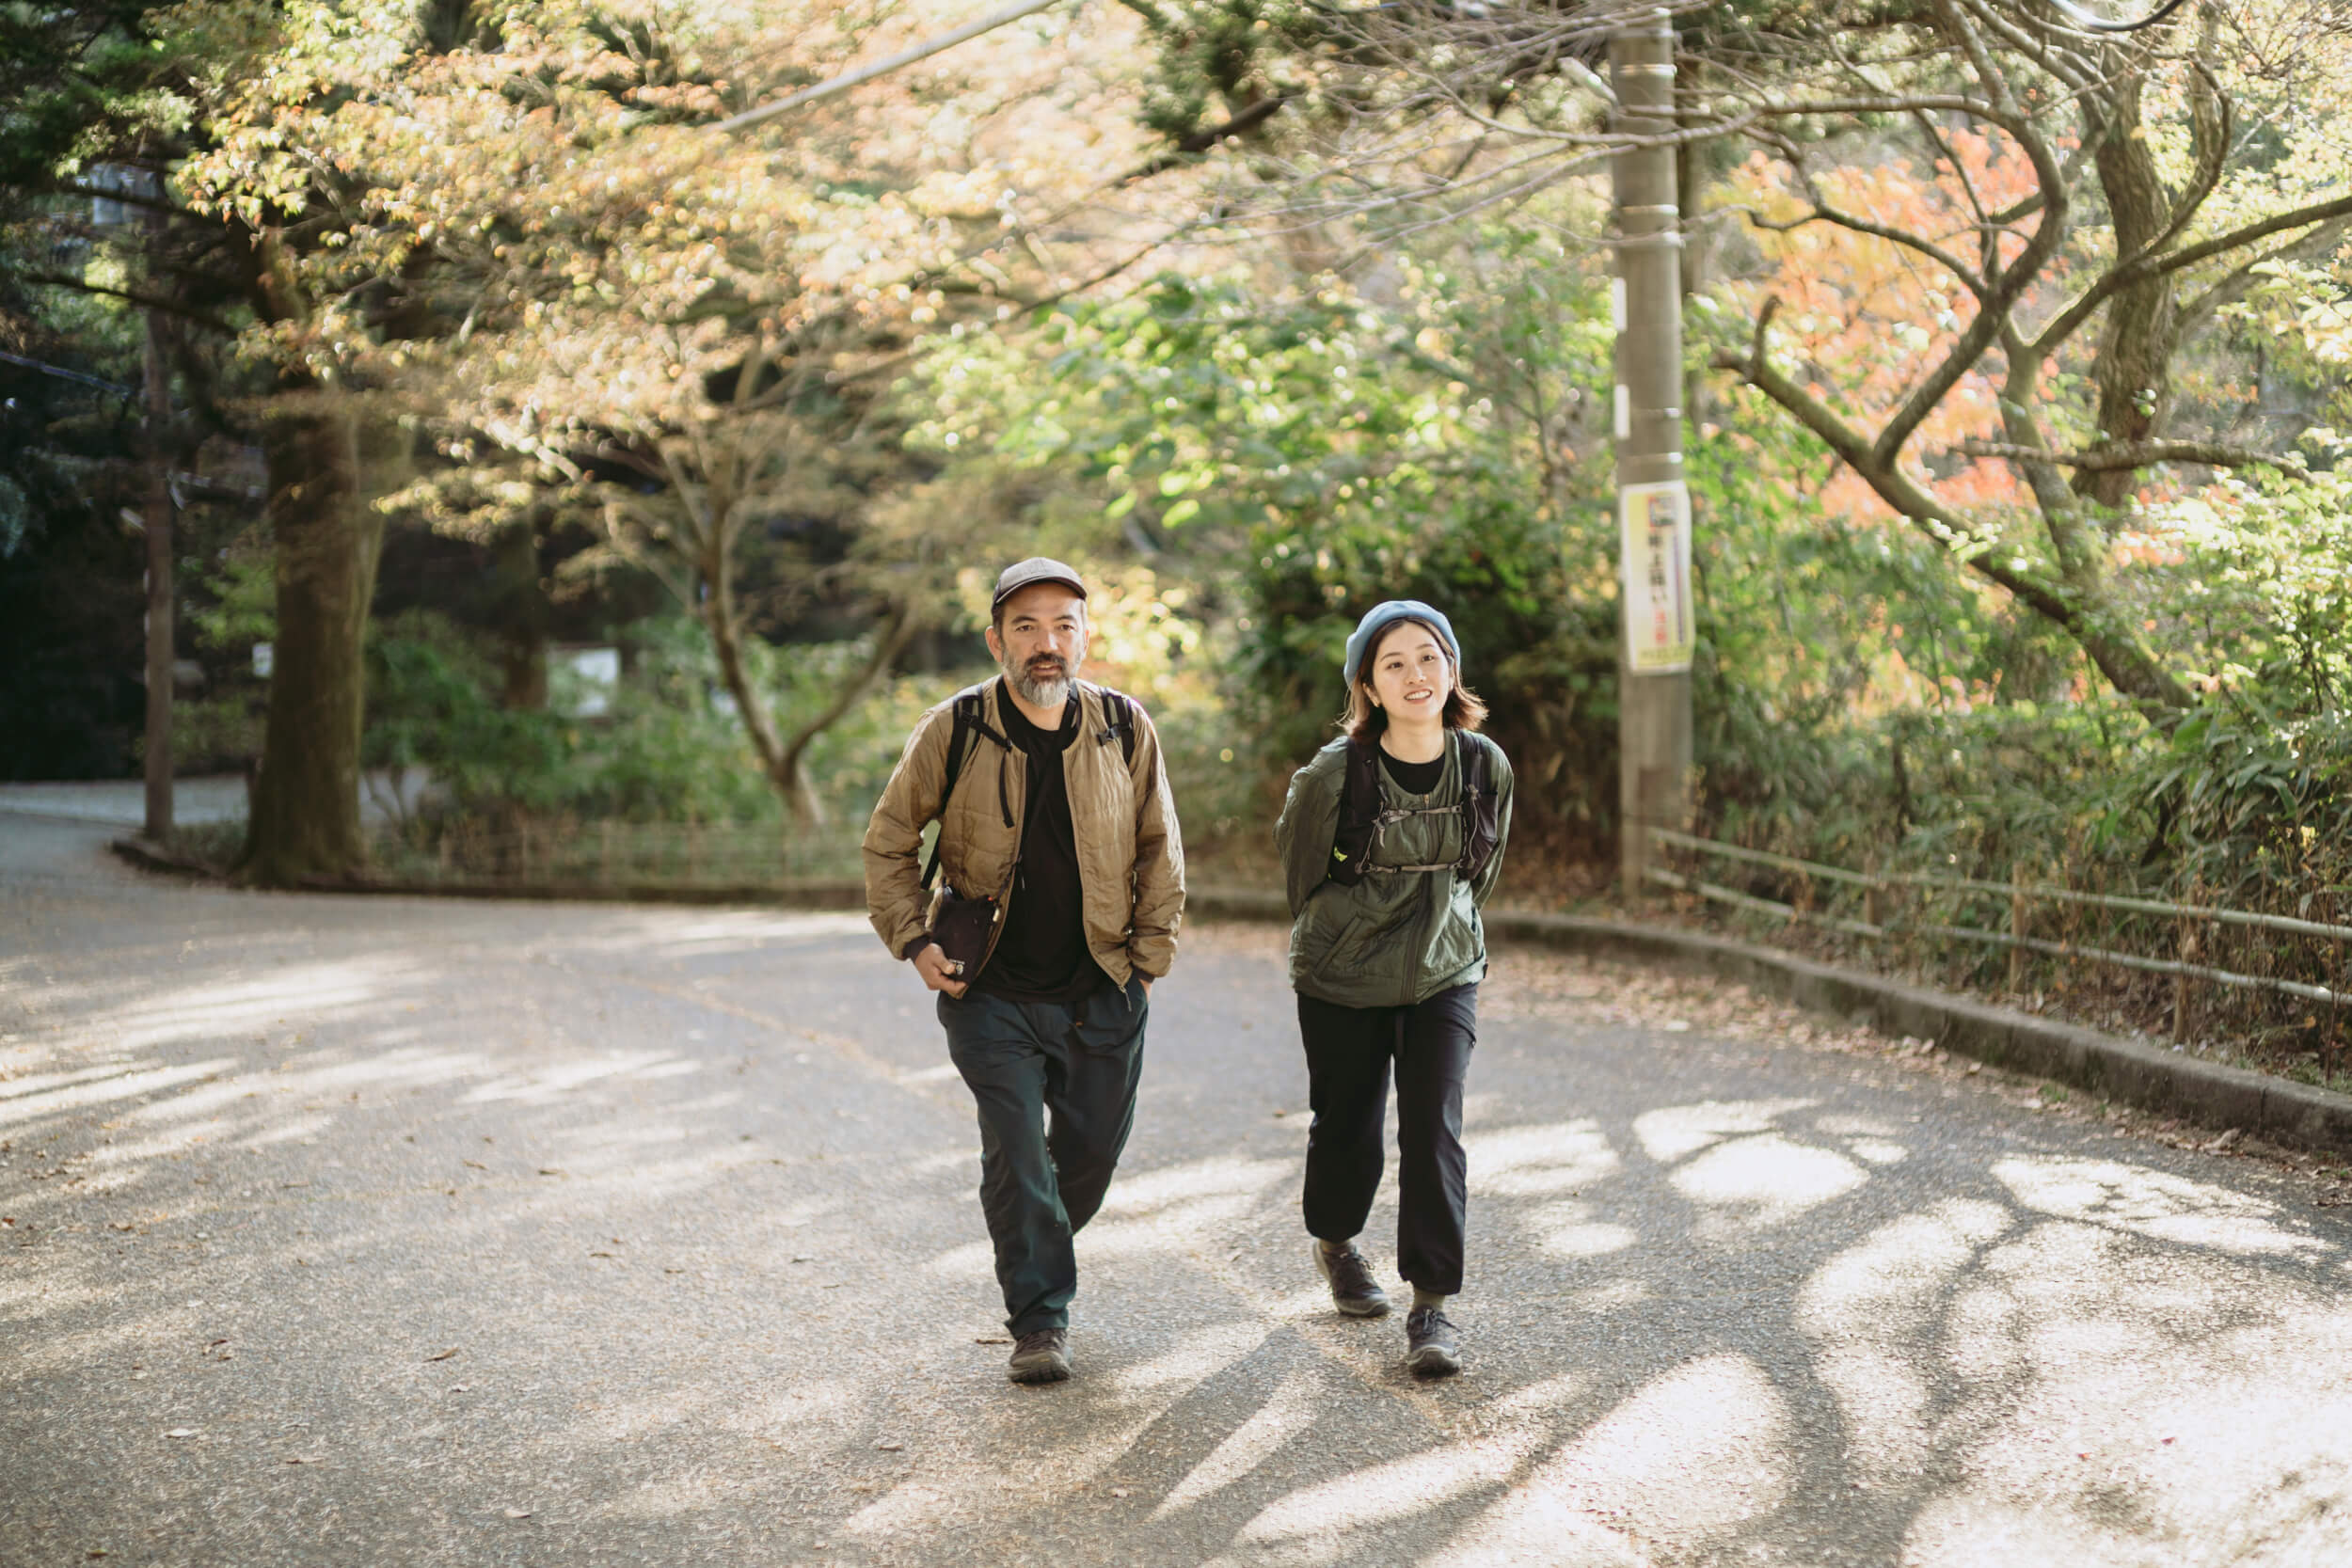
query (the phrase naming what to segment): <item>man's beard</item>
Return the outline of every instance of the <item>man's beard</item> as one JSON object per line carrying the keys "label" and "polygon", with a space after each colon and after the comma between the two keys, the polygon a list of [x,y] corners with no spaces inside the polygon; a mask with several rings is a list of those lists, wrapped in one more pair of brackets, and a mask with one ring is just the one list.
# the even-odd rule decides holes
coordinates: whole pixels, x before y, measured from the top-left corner
{"label": "man's beard", "polygon": [[1021,668],[1000,659],[1000,666],[1009,684],[1024,702],[1040,708],[1052,709],[1060,707],[1069,697],[1075,666],[1083,660],[1084,652],[1081,648],[1076,658],[1067,664],[1055,656],[1038,656]]}

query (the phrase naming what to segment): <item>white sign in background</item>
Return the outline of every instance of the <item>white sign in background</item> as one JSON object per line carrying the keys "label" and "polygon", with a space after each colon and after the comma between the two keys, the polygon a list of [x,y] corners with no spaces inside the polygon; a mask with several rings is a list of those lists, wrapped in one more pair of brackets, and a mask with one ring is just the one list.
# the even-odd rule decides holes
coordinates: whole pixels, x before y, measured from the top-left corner
{"label": "white sign in background", "polygon": [[1636,673],[1663,673],[1689,670],[1695,639],[1691,564],[1691,515],[1687,485],[1678,481],[1627,485],[1620,488],[1622,596],[1629,667]]}

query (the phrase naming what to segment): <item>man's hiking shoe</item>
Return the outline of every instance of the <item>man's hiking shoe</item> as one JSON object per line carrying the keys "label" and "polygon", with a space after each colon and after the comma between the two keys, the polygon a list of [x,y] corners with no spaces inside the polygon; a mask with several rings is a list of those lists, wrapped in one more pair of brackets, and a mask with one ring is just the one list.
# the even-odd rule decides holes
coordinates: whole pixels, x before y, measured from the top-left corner
{"label": "man's hiking shoe", "polygon": [[1408,1347],[1407,1366],[1411,1372],[1420,1377],[1439,1377],[1458,1374],[1461,1364],[1456,1330],[1440,1309],[1434,1306],[1415,1308],[1407,1315],[1406,1325]]}
{"label": "man's hiking shoe", "polygon": [[1072,1363],[1068,1347],[1068,1330],[1057,1326],[1037,1330],[1020,1337],[1009,1358],[1009,1376],[1012,1382],[1027,1384],[1047,1384],[1068,1379],[1072,1374]]}
{"label": "man's hiking shoe", "polygon": [[1391,1310],[1390,1299],[1375,1280],[1366,1259],[1352,1245],[1336,1254],[1327,1251],[1319,1241],[1312,1244],[1316,1261],[1328,1284],[1336,1309],[1345,1315],[1367,1318],[1384,1316]]}

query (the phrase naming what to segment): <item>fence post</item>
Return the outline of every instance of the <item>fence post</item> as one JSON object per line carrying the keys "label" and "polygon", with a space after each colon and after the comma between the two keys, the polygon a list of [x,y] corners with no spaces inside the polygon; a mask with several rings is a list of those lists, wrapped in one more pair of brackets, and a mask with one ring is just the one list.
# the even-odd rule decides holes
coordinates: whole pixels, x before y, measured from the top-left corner
{"label": "fence post", "polygon": [[612,870],[614,825],[611,817],[606,817],[600,825],[599,881],[610,886],[613,879]]}
{"label": "fence post", "polygon": [[690,816],[687,831],[687,880],[691,883],[699,883],[701,879],[701,827],[698,815]]}
{"label": "fence post", "polygon": [[2027,950],[2021,944],[2029,933],[2028,906],[2025,890],[2026,869],[2023,862],[2012,863],[2010,935],[2020,944],[2010,947],[2008,970],[2008,988],[2012,995],[2023,995]]}
{"label": "fence post", "polygon": [[[2189,1043],[2194,1025],[2192,987],[2189,977],[2184,974],[2174,976],[2172,1002],[2172,1037],[2175,1042],[2185,1046]],[[2195,962],[2201,950],[2195,923],[2185,918],[2181,922],[2178,953],[2180,962]],[[2191,900],[2197,896],[2192,887]]]}
{"label": "fence post", "polygon": [[2321,1048],[2322,1087],[2332,1086],[2341,1050],[2340,1020],[2340,1004],[2332,998],[2344,995],[2344,948],[2341,939],[2330,941],[2330,962],[2328,972],[2328,988],[2331,997],[2325,1010]]}
{"label": "fence post", "polygon": [[1883,930],[1883,884],[1879,876],[1877,859],[1873,856],[1865,860],[1863,870],[1867,880],[1864,883],[1862,915],[1865,924]]}

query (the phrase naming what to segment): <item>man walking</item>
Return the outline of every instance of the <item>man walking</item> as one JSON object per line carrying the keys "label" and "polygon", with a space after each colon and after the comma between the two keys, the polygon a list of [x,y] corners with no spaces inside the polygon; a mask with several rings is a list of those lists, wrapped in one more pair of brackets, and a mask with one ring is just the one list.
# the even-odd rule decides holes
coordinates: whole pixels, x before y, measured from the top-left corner
{"label": "man walking", "polygon": [[[1073,568],[1038,557],[1007,568],[996,584],[987,641],[1003,673],[925,713],[876,807],[863,843],[869,917],[879,935],[936,993],[951,1058],[977,1102],[983,1168],[980,1194],[1014,1344],[1009,1373],[1015,1382],[1050,1383],[1071,1375],[1067,1314],[1077,1285],[1073,1239],[1099,1209],[1133,1123],[1151,982],[1171,965],[1184,895],[1182,845],[1154,729],[1131,698],[1075,678],[1088,649],[1087,588]],[[923,828],[942,824],[930,867],[918,872]]]}

